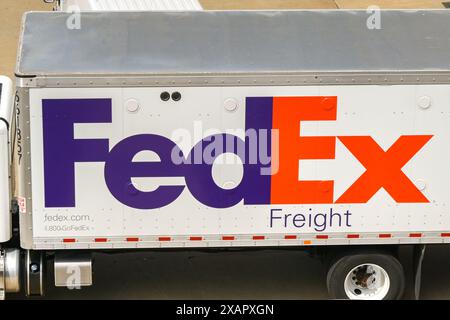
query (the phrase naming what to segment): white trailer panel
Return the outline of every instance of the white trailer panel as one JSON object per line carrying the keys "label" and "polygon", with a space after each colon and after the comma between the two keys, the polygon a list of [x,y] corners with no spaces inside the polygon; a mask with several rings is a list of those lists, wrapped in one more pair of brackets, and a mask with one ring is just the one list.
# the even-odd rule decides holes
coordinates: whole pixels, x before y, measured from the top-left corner
{"label": "white trailer panel", "polygon": [[[409,238],[412,233],[434,238],[450,232],[450,216],[445,212],[448,205],[450,173],[446,168],[450,160],[450,153],[443,151],[450,142],[449,119],[450,85],[349,86],[181,88],[182,101],[167,102],[160,100],[160,93],[171,88],[31,89],[31,140],[33,195],[33,236],[36,243],[59,244],[64,239],[71,239],[93,245],[100,239],[106,239],[115,247],[126,247],[129,238],[159,243],[169,239],[186,245],[196,238],[206,241],[208,246],[230,246],[237,240],[265,239],[260,244],[268,245],[267,241],[275,240],[275,245],[292,244],[292,239],[336,238],[361,240],[382,234],[398,235],[384,240],[398,242],[400,238]],[[214,192],[206,186],[193,192],[195,177],[188,182],[182,173],[167,172],[160,177],[149,169],[148,175],[132,179],[132,184],[150,198],[159,196],[150,193],[162,186],[179,186],[184,189],[174,200],[151,209],[139,209],[140,204],[117,199],[107,182],[106,158],[90,162],[75,162],[73,186],[75,204],[62,207],[46,207],[45,183],[52,183],[52,172],[45,173],[44,137],[43,105],[51,100],[63,109],[69,105],[95,110],[96,106],[92,99],[105,99],[111,103],[111,120],[87,123],[74,123],[74,139],[80,143],[89,139],[107,139],[111,153],[126,140],[131,141],[140,135],[155,135],[177,142],[186,157],[199,141],[217,133],[231,133],[245,140],[246,122],[253,112],[264,113],[264,104],[253,111],[250,98],[270,97],[291,99],[336,97],[336,121],[300,121],[300,137],[331,137],[336,153],[327,159],[320,155],[288,164],[281,162],[283,166],[295,165],[296,181],[335,181],[331,189],[322,191],[333,194],[330,203],[314,203],[314,197],[297,204],[274,199],[274,179],[273,175],[270,203],[244,204],[245,199],[221,209],[223,202],[205,202],[205,193]],[[215,184],[225,190],[242,185],[246,167],[232,156],[220,163],[221,158],[216,159],[210,173]],[[353,190],[354,203],[338,203],[341,196],[366,173],[371,174],[375,175],[368,180],[381,179],[368,196],[357,190]],[[389,169],[385,163],[366,163],[360,150],[342,137],[360,137],[371,157],[380,161],[403,161]],[[161,161],[160,146],[149,143],[148,153],[144,148],[133,157],[133,161]],[[298,137],[288,137],[280,127],[280,139],[289,139],[289,146],[280,141],[279,160],[289,157],[290,148],[294,148]],[[295,182],[282,191],[287,194],[294,192]],[[378,166],[382,165],[389,174],[383,177]],[[287,101],[284,108],[296,108]],[[61,149],[61,161],[64,161],[65,149]],[[234,101],[233,109],[229,109],[230,101]],[[47,198],[47,203],[59,200]],[[282,166],[279,170],[291,170]]]}

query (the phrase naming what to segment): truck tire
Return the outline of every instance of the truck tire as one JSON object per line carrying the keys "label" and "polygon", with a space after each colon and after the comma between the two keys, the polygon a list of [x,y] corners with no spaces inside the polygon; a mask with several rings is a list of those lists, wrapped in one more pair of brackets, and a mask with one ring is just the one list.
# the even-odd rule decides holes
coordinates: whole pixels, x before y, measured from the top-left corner
{"label": "truck tire", "polygon": [[330,298],[337,299],[366,300],[394,300],[399,299],[403,296],[405,283],[405,277],[403,268],[400,262],[393,256],[389,254],[375,253],[363,254],[353,254],[342,257],[334,262],[329,269],[327,276],[327,285]]}

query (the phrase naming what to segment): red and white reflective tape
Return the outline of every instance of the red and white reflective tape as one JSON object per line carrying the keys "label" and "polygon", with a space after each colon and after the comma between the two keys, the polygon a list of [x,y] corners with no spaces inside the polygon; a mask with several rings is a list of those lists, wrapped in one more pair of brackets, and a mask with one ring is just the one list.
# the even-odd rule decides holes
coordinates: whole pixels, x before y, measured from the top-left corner
{"label": "red and white reflective tape", "polygon": [[56,238],[34,238],[34,249],[57,248],[69,248],[73,246],[91,248],[98,248],[103,246],[109,248],[127,248],[134,243],[141,248],[154,248],[168,246],[174,247],[195,246],[227,247],[228,246],[258,246],[266,244],[270,246],[297,245],[325,245],[342,244],[346,245],[357,244],[390,244],[413,243],[450,243],[450,231],[438,231],[434,232],[403,232],[381,233],[350,233],[346,234],[340,233],[320,234],[279,234],[209,235],[167,236],[166,235],[156,236],[104,237]]}

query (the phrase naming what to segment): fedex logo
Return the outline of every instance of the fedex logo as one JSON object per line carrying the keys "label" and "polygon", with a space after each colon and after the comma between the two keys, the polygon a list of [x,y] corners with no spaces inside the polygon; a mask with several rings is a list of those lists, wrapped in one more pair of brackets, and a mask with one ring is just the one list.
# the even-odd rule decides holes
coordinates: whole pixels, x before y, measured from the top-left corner
{"label": "fedex logo", "polygon": [[[431,135],[402,135],[385,151],[371,136],[300,136],[300,128],[305,121],[335,121],[337,117],[337,97],[314,96],[310,97],[249,97],[245,102],[245,128],[267,133],[266,142],[268,161],[263,161],[258,157],[253,160],[254,146],[248,137],[244,139],[228,134],[216,134],[199,141],[188,154],[184,154],[178,145],[166,137],[149,133],[127,137],[111,148],[108,139],[74,139],[74,125],[84,123],[112,123],[112,99],[43,99],[43,110],[45,207],[75,207],[75,163],[90,162],[103,162],[105,182],[112,195],[123,204],[138,209],[152,209],[164,207],[176,200],[186,188],[198,201],[207,206],[217,208],[229,208],[243,201],[244,205],[298,204],[367,203],[382,187],[397,203],[425,203],[429,201],[405,174],[401,169],[432,139]],[[334,181],[303,181],[298,179],[302,167],[298,160],[322,159],[334,159],[338,139],[367,170],[341,195],[335,199]],[[213,163],[183,161],[177,164],[173,160],[174,153],[184,159],[192,159],[198,151],[204,152],[210,148],[214,141],[224,141],[222,150],[211,152],[213,160],[225,153],[233,153],[241,158],[244,168],[243,179],[235,189],[223,189],[215,183],[212,174]],[[186,185],[160,185],[155,191],[147,192],[136,189],[131,180],[139,177],[184,177]],[[134,156],[143,151],[152,151],[159,156],[160,162],[133,161]],[[272,139],[273,129],[278,133],[278,140]],[[261,174],[275,167],[271,174]],[[273,154],[273,150],[278,150],[277,155]],[[225,141],[233,141],[231,145]]]}

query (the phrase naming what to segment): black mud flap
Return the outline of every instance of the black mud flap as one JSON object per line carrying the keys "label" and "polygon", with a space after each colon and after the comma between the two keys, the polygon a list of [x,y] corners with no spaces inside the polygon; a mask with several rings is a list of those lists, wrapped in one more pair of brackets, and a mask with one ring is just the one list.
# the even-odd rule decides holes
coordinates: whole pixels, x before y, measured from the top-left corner
{"label": "black mud flap", "polygon": [[426,247],[426,245],[420,244],[414,246],[413,257],[414,279],[414,297],[416,300],[420,300],[421,281],[422,267],[422,263],[424,258]]}

